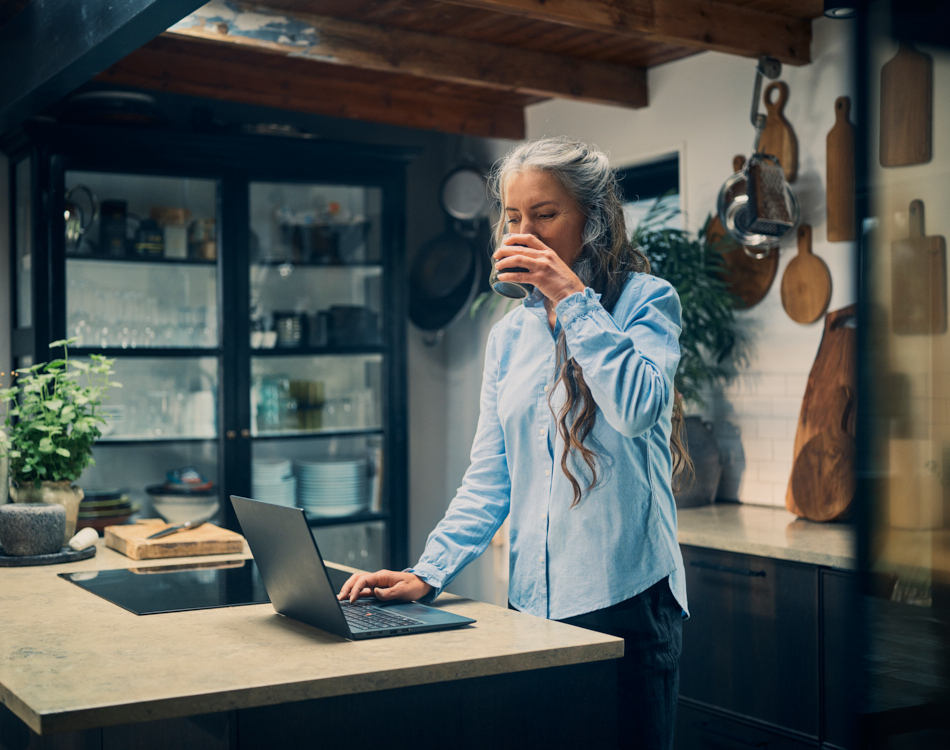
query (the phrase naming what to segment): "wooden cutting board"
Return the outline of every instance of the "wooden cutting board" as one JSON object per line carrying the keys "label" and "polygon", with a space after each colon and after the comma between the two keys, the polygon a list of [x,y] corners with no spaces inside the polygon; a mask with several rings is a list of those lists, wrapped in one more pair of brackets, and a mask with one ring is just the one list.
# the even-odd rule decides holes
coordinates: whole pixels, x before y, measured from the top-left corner
{"label": "wooden cutting board", "polygon": [[827,241],[847,241],[856,239],[855,212],[855,139],[854,128],[849,119],[850,113],[850,99],[845,96],[837,97],[835,104],[836,122],[826,137],[827,213]]}
{"label": "wooden cutting board", "polygon": [[[852,324],[856,322],[857,312],[856,304],[826,314],[822,338],[808,378],[800,412],[793,448],[792,464],[793,468],[802,450],[811,439],[822,432],[836,431],[841,428],[842,415],[833,413],[832,407],[842,387],[846,387],[851,394],[856,393],[856,329]],[[790,475],[786,496],[786,508],[797,515],[804,515],[796,501],[792,480]],[[854,417],[856,410],[853,404],[846,418],[846,433],[854,437]]]}
{"label": "wooden cutting board", "polygon": [[[705,233],[707,244],[721,254],[725,268],[720,278],[727,283],[730,291],[740,299],[744,308],[750,308],[759,303],[766,295],[773,283],[777,271],[779,256],[778,247],[773,247],[764,258],[756,258],[749,255],[725,230],[718,216],[714,215],[707,225]],[[733,173],[741,171],[745,162],[745,157],[737,154],[733,159]]]}
{"label": "wooden cutting board", "polygon": [[895,56],[883,66],[881,74],[880,121],[880,164],[886,167],[902,166],[930,162],[932,149],[933,80],[933,62],[931,57],[914,49],[911,45],[901,43]]}
{"label": "wooden cutting board", "polygon": [[804,517],[814,521],[831,521],[844,517],[849,510],[856,490],[855,463],[856,448],[854,440],[847,431],[852,401],[851,390],[846,386],[840,386],[834,394],[830,410],[831,416],[840,420],[832,428],[818,433],[805,444],[794,463],[791,482],[796,504]]}
{"label": "wooden cutting board", "polygon": [[[792,127],[784,115],[784,108],[788,98],[789,90],[786,82],[776,81],[766,87],[763,97],[767,113],[767,121],[759,141],[758,152],[776,156],[783,168],[786,181],[791,184],[797,179],[798,153],[797,139]],[[773,102],[773,93],[777,95]]]}
{"label": "wooden cutting board", "polygon": [[928,334],[941,333],[947,331],[946,249],[943,236],[924,236],[924,203],[918,199],[910,203],[909,216],[909,238],[892,243],[892,330],[897,334]]}
{"label": "wooden cutting board", "polygon": [[104,533],[105,545],[135,560],[238,553],[245,551],[245,540],[240,534],[209,523],[161,538],[150,540],[145,538],[171,525],[160,519],[143,519],[134,524],[107,526]]}
{"label": "wooden cutting board", "polygon": [[798,229],[798,254],[786,267],[781,284],[781,298],[783,306],[789,316],[798,323],[809,324],[819,319],[825,312],[830,301],[831,291],[831,278],[827,266],[822,259],[812,253],[812,229],[810,225],[801,224]]}

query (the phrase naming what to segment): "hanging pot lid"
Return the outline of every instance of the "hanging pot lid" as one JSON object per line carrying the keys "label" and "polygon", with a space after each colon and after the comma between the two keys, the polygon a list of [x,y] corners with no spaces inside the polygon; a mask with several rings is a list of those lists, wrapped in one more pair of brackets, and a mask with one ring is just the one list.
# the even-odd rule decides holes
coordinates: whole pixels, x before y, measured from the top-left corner
{"label": "hanging pot lid", "polygon": [[479,277],[483,274],[484,264],[471,240],[454,232],[446,231],[426,243],[418,250],[410,268],[409,281],[409,319],[422,330],[433,331],[445,328],[470,304],[476,290]]}
{"label": "hanging pot lid", "polygon": [[443,181],[440,191],[441,204],[446,213],[454,219],[468,221],[482,218],[488,215],[491,204],[486,177],[475,166],[461,166],[449,173]]}

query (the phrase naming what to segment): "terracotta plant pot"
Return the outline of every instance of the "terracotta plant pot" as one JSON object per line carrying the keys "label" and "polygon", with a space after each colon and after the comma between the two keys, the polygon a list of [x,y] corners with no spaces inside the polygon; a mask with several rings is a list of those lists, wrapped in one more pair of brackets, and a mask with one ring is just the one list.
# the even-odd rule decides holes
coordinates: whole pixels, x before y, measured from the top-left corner
{"label": "terracotta plant pot", "polygon": [[71,486],[71,480],[43,481],[38,489],[31,483],[9,488],[11,497],[16,503],[37,503],[58,504],[64,508],[66,515],[65,533],[63,543],[67,544],[75,533],[78,516],[79,506],[84,496],[84,492],[81,488]]}

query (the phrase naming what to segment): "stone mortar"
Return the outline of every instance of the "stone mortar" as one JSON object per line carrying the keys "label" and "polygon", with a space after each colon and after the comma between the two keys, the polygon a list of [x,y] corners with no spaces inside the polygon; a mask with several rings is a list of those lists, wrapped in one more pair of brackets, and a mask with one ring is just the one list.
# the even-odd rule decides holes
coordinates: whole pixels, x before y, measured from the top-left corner
{"label": "stone mortar", "polygon": [[54,553],[59,552],[62,546],[66,522],[65,510],[61,505],[40,503],[20,503],[0,506],[0,544],[3,554],[14,556],[29,556]]}

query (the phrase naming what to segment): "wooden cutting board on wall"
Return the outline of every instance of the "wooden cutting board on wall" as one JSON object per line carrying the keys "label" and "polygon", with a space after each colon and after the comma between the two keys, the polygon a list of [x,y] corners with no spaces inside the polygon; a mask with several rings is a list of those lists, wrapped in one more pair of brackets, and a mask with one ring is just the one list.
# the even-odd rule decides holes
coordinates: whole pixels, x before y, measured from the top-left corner
{"label": "wooden cutting board on wall", "polygon": [[932,149],[933,83],[933,62],[931,57],[914,49],[908,44],[901,43],[895,56],[883,66],[881,74],[880,121],[880,164],[885,167],[903,166],[930,162]]}
{"label": "wooden cutting board on wall", "polygon": [[[772,82],[766,89],[763,96],[767,114],[767,121],[759,141],[758,152],[776,156],[783,169],[786,181],[791,184],[796,181],[798,166],[798,148],[797,139],[791,125],[785,117],[784,109],[789,93],[788,85],[784,81]],[[773,102],[773,94],[777,95]]]}
{"label": "wooden cutting board on wall", "polygon": [[892,330],[897,334],[929,334],[942,333],[947,330],[947,284],[945,239],[941,236],[925,236],[924,215],[924,203],[920,200],[913,200],[910,205],[908,219],[909,237],[894,242],[892,246]]}
{"label": "wooden cutting board on wall", "polygon": [[782,305],[791,319],[802,324],[809,324],[818,320],[825,312],[830,301],[832,289],[831,277],[827,266],[823,260],[812,253],[812,227],[807,224],[800,224],[797,231],[798,243],[798,254],[786,267],[780,286]]}
{"label": "wooden cutting board on wall", "polygon": [[[837,434],[841,432],[854,437],[854,416],[857,410],[852,401],[844,424],[842,424],[842,410],[833,408],[839,403],[843,387],[851,394],[856,393],[856,332],[857,308],[855,304],[827,313],[821,341],[807,381],[793,447],[793,466],[804,448],[812,438],[822,433]],[[796,501],[790,474],[786,497],[786,509],[799,516],[806,516]]]}
{"label": "wooden cutting board on wall", "polygon": [[855,212],[855,140],[854,128],[850,121],[850,98],[841,95],[835,102],[836,123],[826,136],[826,161],[827,197],[826,201],[827,221],[827,241],[847,241],[856,239]]}

